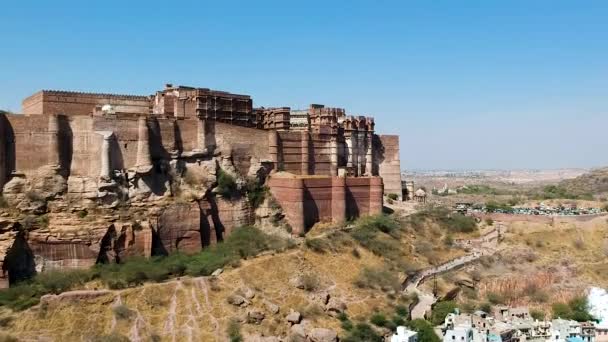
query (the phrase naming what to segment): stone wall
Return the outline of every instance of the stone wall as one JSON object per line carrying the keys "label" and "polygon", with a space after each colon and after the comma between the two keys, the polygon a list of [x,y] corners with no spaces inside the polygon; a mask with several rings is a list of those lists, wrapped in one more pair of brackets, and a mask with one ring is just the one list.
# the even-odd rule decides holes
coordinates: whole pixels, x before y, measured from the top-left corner
{"label": "stone wall", "polygon": [[402,193],[401,170],[399,151],[399,135],[379,135],[375,137],[375,151],[374,155],[376,164],[378,168],[378,175],[383,178],[384,186],[384,190],[387,194],[392,193],[397,194],[401,200],[402,198]]}
{"label": "stone wall", "polygon": [[288,222],[292,227],[294,234],[300,234],[305,232],[317,222],[342,222],[346,220],[362,216],[380,214],[382,210],[383,192],[382,179],[378,177],[289,177],[271,176],[268,182],[271,192],[282,208]]}
{"label": "stone wall", "polygon": [[6,133],[4,137],[6,146],[6,165],[8,172],[17,171],[22,172],[34,170],[51,162],[51,150],[58,148],[50,145],[51,136],[49,132],[49,116],[6,115],[8,125],[4,128]]}
{"label": "stone wall", "polygon": [[[0,129],[3,133],[0,139],[0,182],[4,183],[12,171],[28,174],[45,165],[59,164],[66,174],[77,176],[96,177],[100,174],[101,149],[103,138],[100,133],[113,131],[114,137],[111,141],[111,167],[115,170],[128,169],[136,166],[138,149],[138,116],[126,116],[117,118],[82,116],[12,115],[1,115],[0,120]],[[161,118],[146,119],[149,137],[149,149],[152,160],[171,159],[171,152],[190,151],[206,147],[210,149],[221,149],[223,153],[233,155],[235,165],[239,171],[246,173],[253,157],[259,160],[268,159],[268,140],[266,131],[220,123],[208,123],[204,133],[204,146],[200,145],[198,120],[180,120]],[[52,118],[56,118],[57,132],[52,132]],[[53,141],[53,133],[58,137]]]}
{"label": "stone wall", "polygon": [[508,223],[513,222],[523,222],[538,223],[552,225],[587,222],[599,217],[608,216],[606,213],[590,215],[557,216],[537,215],[507,214],[505,213],[473,213],[472,216],[482,220],[491,219],[495,221]]}
{"label": "stone wall", "polygon": [[95,108],[108,104],[112,106],[115,112],[128,113],[148,114],[151,110],[151,101],[149,97],[145,96],[83,93],[64,91],[53,91],[43,90],[23,100],[22,105],[23,114],[42,114],[49,115],[53,114],[76,115],[91,115],[95,110]]}
{"label": "stone wall", "polygon": [[332,176],[331,158],[331,135],[327,134],[310,133],[303,131],[280,131],[278,134],[278,160],[278,169],[284,171],[300,175],[310,175],[308,174]]}

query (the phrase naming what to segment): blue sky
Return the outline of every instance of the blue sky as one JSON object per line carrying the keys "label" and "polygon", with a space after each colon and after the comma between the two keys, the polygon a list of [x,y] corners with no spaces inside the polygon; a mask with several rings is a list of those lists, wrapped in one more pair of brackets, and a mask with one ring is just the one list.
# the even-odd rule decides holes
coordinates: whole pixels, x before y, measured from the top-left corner
{"label": "blue sky", "polygon": [[378,132],[400,134],[402,168],[539,168],[608,166],[608,1],[600,1],[296,1],[162,1],[85,1],[71,2],[59,1],[12,1],[1,4],[0,15],[0,107],[19,112],[21,99],[40,89],[60,89],[122,93],[150,94],[167,83],[201,86],[253,95],[255,106],[278,106],[305,107],[311,102],[346,108],[349,113],[376,116]]}

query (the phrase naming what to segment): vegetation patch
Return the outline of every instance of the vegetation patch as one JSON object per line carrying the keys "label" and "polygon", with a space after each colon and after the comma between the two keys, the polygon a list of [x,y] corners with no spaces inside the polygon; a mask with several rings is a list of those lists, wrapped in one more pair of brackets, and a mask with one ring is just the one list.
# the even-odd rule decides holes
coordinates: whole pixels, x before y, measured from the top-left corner
{"label": "vegetation patch", "polygon": [[595,317],[589,313],[589,305],[586,297],[577,297],[572,299],[567,303],[553,303],[552,308],[553,318],[557,318],[568,319],[577,321],[582,322],[595,320]]}
{"label": "vegetation patch", "polygon": [[457,213],[452,213],[452,211],[447,208],[439,206],[429,206],[423,210],[409,216],[405,223],[407,226],[412,227],[415,231],[420,231],[425,228],[427,223],[435,223],[442,229],[451,232],[456,232],[469,233],[477,230],[477,224],[474,218]]}
{"label": "vegetation patch", "polygon": [[399,291],[401,285],[398,278],[393,271],[386,267],[380,268],[376,268],[364,267],[360,272],[355,282],[356,287],[365,288]]}
{"label": "vegetation patch", "polygon": [[217,183],[216,192],[223,197],[230,199],[234,198],[238,196],[238,188],[235,180],[233,176],[221,169],[218,169],[217,179]]}
{"label": "vegetation patch", "polygon": [[265,250],[281,250],[289,247],[287,241],[266,234],[253,227],[246,226],[235,229],[224,241],[193,255],[175,254],[165,257],[154,257],[149,259],[139,258],[131,259],[123,264],[100,264],[88,270],[42,272],[31,279],[15,285],[5,290],[0,291],[0,306],[7,306],[15,310],[22,310],[37,304],[42,295],[52,293],[56,294],[77,288],[87,282],[96,279],[100,280],[111,289],[119,289],[141,285],[145,282],[160,282],[171,278],[185,275],[198,276],[207,276],[217,269],[236,262],[241,259],[253,256]]}

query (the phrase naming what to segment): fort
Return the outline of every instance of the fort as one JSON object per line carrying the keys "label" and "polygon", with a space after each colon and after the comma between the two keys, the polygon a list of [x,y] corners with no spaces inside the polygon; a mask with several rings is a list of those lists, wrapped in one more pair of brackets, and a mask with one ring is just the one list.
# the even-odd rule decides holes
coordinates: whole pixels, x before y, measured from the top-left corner
{"label": "fort", "polygon": [[[0,187],[4,201],[18,210],[0,220],[0,262],[5,286],[28,271],[60,267],[84,267],[105,260],[117,260],[132,255],[147,256],[179,250],[193,252],[222,239],[235,226],[253,223],[256,210],[244,198],[223,196],[216,190],[221,173],[235,180],[237,189],[245,189],[252,179],[269,187],[273,199],[283,210],[285,219],[295,235],[302,235],[317,222],[341,222],[355,217],[382,213],[383,193],[394,193],[401,197],[401,186],[398,135],[376,135],[374,118],[348,115],[344,109],[313,104],[306,110],[293,110],[289,107],[255,108],[250,96],[206,89],[167,84],[165,88],[149,96],[102,94],[47,90],[40,91],[23,100],[23,114],[0,114]],[[95,212],[103,213],[89,218],[86,223],[82,216]],[[44,219],[31,222],[26,220],[32,215]],[[120,215],[121,208],[128,208],[130,215]]]}

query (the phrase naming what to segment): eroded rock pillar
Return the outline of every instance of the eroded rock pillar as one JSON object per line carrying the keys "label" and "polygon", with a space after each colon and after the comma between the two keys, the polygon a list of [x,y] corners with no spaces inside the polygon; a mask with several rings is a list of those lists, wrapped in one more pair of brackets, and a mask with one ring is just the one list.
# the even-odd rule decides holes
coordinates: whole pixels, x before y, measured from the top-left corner
{"label": "eroded rock pillar", "polygon": [[48,164],[54,166],[60,167],[61,165],[59,149],[59,121],[57,115],[49,115],[48,128],[48,149],[47,154],[48,160]]}
{"label": "eroded rock pillar", "polygon": [[138,140],[136,160],[136,164],[137,172],[142,173],[149,172],[152,168],[152,164],[149,145],[149,134],[146,117],[141,115],[138,120]]}
{"label": "eroded rock pillar", "polygon": [[332,219],[332,223],[343,223],[346,219],[346,179],[343,177],[332,177],[331,207]]}
{"label": "eroded rock pillar", "polygon": [[269,157],[273,164],[273,169],[277,171],[279,170],[279,155],[278,136],[278,132],[273,129],[269,129],[268,132],[269,155]]}
{"label": "eroded rock pillar", "polygon": [[301,134],[301,174],[304,175],[309,175],[310,165],[310,156],[309,152],[310,138],[309,133],[305,131],[304,130]]}
{"label": "eroded rock pillar", "polygon": [[381,177],[370,177],[370,194],[369,215],[378,215],[382,213],[383,203],[383,183]]}

